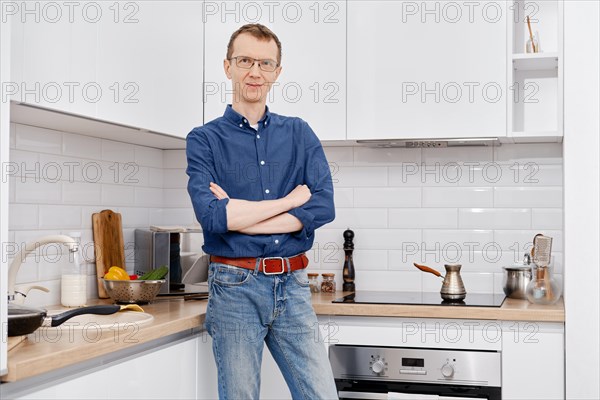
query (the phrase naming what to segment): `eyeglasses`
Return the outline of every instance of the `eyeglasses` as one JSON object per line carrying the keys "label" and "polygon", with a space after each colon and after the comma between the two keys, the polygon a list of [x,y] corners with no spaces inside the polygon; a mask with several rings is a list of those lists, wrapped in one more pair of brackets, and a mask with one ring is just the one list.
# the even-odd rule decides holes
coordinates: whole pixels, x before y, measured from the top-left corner
{"label": "eyeglasses", "polygon": [[244,56],[237,56],[230,58],[230,60],[235,59],[236,61],[236,65],[241,68],[246,69],[251,69],[255,63],[258,63],[259,68],[263,71],[267,72],[271,72],[275,71],[279,64],[275,61],[270,59],[265,59],[259,60]]}

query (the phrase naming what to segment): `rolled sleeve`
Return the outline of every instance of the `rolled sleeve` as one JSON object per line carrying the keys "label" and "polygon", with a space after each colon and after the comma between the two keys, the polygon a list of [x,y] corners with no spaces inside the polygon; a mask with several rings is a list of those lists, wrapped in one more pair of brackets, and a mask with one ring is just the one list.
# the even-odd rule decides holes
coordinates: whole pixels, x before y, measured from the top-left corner
{"label": "rolled sleeve", "polygon": [[207,139],[200,128],[195,128],[188,136],[186,140],[186,153],[188,165],[186,171],[189,177],[188,184],[188,190],[196,217],[203,229],[208,232],[219,233],[224,233],[228,231],[227,226],[227,216],[226,207],[229,201],[228,197],[219,201],[209,189],[210,182],[217,182],[212,153],[210,146]]}
{"label": "rolled sleeve", "polygon": [[315,230],[327,223],[333,221],[335,217],[334,194],[333,185],[329,165],[320,142],[315,134],[306,122],[303,121],[306,138],[305,144],[306,154],[304,166],[304,180],[311,192],[311,197],[308,202],[301,206],[287,212],[302,221],[303,226],[302,230],[294,234],[301,235],[308,239],[313,235]]}

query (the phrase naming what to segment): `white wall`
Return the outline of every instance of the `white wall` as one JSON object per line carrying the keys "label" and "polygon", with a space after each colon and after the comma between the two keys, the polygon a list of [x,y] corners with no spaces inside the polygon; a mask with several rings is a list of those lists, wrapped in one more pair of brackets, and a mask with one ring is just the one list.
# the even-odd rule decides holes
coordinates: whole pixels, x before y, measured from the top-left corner
{"label": "white wall", "polygon": [[566,398],[571,399],[600,399],[600,300],[599,289],[600,285],[599,220],[600,194],[599,142],[600,128],[599,116],[600,104],[599,63],[600,35],[599,29],[600,9],[597,1],[565,1],[564,11],[565,99],[564,131],[565,207],[565,258],[567,267],[565,277],[566,349]]}

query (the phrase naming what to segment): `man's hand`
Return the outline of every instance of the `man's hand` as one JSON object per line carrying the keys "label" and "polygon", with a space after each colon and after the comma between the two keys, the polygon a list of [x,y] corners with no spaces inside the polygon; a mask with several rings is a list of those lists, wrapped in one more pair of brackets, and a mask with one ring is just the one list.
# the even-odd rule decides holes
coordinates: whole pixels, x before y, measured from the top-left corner
{"label": "man's hand", "polygon": [[213,194],[219,200],[230,197],[228,195],[220,186],[213,182],[210,182],[210,189]]}
{"label": "man's hand", "polygon": [[310,190],[307,185],[298,185],[285,197],[291,204],[293,208],[299,207],[306,203],[310,199],[311,195]]}

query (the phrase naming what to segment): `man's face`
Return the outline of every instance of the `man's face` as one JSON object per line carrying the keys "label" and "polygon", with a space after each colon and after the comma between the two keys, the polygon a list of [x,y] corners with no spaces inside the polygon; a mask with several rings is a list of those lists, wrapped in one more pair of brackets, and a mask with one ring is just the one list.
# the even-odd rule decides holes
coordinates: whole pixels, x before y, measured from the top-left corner
{"label": "man's face", "polygon": [[[224,60],[224,67],[226,75],[232,82],[234,93],[234,102],[251,103],[266,103],[266,98],[272,85],[277,79],[281,71],[280,65],[272,72],[263,71],[259,66],[258,61],[249,69],[245,69],[237,65],[236,59]],[[278,49],[274,40],[264,41],[256,38],[249,34],[245,33],[240,35],[234,40],[233,47],[232,57],[248,57],[256,60],[263,60],[268,59],[277,61]]]}

